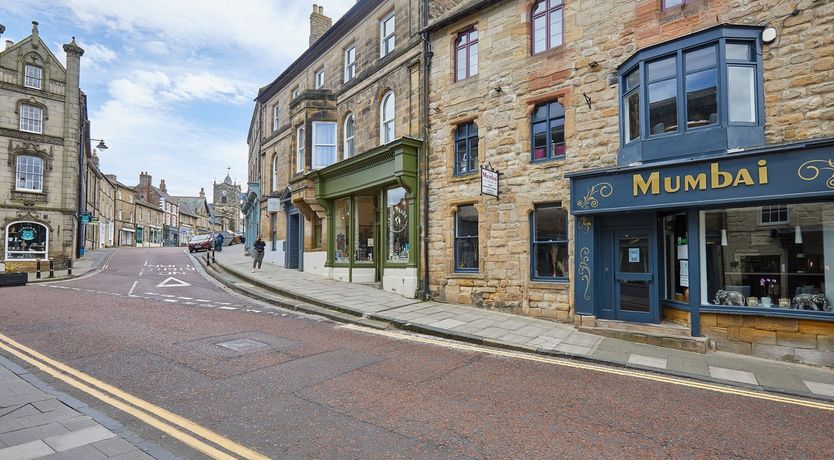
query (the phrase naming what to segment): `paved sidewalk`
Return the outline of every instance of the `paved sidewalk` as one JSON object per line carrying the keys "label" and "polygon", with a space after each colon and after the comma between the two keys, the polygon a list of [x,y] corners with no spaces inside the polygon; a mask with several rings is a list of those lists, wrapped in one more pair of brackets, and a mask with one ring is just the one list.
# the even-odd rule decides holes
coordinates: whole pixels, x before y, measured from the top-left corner
{"label": "paved sidewalk", "polygon": [[109,428],[77,410],[86,406],[66,395],[58,394],[75,407],[71,407],[52,395],[51,389],[27,371],[5,358],[0,358],[0,459],[9,460],[35,459],[44,457],[74,459],[114,459],[125,460],[153,458],[115,432],[121,428],[117,421],[107,420]]}
{"label": "paved sidewalk", "polygon": [[72,275],[69,275],[67,270],[54,270],[55,278],[49,278],[49,268],[48,261],[42,264],[42,269],[41,278],[38,279],[36,273],[29,273],[29,283],[53,281],[76,278],[84,275],[103,266],[112,254],[121,248],[107,248],[105,249],[99,249],[87,252],[84,258],[75,261],[72,270]]}
{"label": "paved sidewalk", "polygon": [[[242,246],[230,246],[216,256],[217,264],[208,272],[233,289],[271,299],[270,293],[289,299],[378,321],[383,321],[404,329],[475,343],[538,353],[585,359],[623,366],[695,378],[715,382],[834,401],[834,370],[721,352],[699,353],[683,351],[642,344],[580,332],[570,325],[455,304],[410,299],[369,286],[342,282],[265,263],[262,272],[251,273],[251,258],[244,255]],[[275,303],[285,303],[276,298]]]}

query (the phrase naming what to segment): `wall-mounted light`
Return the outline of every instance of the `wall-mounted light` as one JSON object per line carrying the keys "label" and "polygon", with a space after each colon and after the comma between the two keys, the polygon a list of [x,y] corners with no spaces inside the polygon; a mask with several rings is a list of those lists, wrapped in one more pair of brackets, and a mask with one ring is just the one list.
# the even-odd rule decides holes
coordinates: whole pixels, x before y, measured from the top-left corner
{"label": "wall-mounted light", "polygon": [[801,227],[797,224],[795,227],[795,244],[799,245],[803,244],[803,240],[801,231]]}
{"label": "wall-mounted light", "polygon": [[721,229],[721,246],[728,246],[728,242],[727,233],[726,229]]}
{"label": "wall-mounted light", "polygon": [[771,44],[776,40],[777,36],[777,32],[776,28],[772,26],[767,26],[761,33],[761,39],[764,44]]}

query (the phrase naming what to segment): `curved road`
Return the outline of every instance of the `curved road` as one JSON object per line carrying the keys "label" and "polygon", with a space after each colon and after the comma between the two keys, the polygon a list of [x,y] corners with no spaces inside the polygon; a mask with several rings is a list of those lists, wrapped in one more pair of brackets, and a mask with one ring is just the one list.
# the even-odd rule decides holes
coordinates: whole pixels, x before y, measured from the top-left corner
{"label": "curved road", "polygon": [[[120,249],[101,273],[73,281],[3,289],[0,293],[0,334],[271,458],[559,458],[732,457],[755,458],[834,458],[834,412],[618,375],[439,346],[359,331],[330,321],[270,308],[230,293],[204,278],[181,249]],[[204,455],[154,428],[56,380],[44,379],[117,419],[142,436],[185,458],[200,458]]]}

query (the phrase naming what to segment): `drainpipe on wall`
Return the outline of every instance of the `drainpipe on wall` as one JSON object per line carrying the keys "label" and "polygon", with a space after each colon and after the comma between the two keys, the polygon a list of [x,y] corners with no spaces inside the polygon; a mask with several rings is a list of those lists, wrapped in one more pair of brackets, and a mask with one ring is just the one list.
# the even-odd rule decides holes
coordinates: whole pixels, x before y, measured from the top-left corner
{"label": "drainpipe on wall", "polygon": [[423,0],[422,9],[422,26],[424,75],[423,76],[422,106],[423,142],[424,153],[423,158],[423,212],[423,252],[424,274],[421,283],[421,297],[424,301],[429,299],[429,192],[429,163],[430,141],[429,116],[429,88],[431,60],[433,54],[429,40],[429,33],[427,29],[429,18],[429,0]]}

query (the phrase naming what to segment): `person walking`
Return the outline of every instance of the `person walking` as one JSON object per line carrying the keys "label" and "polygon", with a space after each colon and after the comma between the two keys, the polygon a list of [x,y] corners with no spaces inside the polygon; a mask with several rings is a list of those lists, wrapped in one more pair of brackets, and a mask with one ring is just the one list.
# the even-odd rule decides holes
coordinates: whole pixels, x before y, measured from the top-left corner
{"label": "person walking", "polygon": [[253,264],[252,272],[261,271],[261,268],[264,256],[266,244],[262,239],[261,235],[259,235],[253,245],[255,253]]}
{"label": "person walking", "polygon": [[215,249],[217,252],[221,252],[223,247],[224,237],[222,233],[218,232],[215,239]]}

